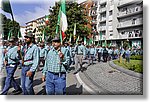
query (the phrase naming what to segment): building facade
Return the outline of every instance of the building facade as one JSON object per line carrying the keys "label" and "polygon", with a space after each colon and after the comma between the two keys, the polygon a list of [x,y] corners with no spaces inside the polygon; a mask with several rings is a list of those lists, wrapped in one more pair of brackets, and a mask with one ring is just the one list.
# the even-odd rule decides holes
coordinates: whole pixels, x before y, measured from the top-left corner
{"label": "building facade", "polygon": [[94,2],[90,14],[92,18],[92,30],[96,33],[92,33],[95,34],[94,39],[95,43],[96,42],[102,41],[102,45],[106,40],[108,46],[109,45],[112,44],[110,45],[120,46],[122,43],[122,41],[129,41],[129,42],[131,46],[140,47],[142,46],[143,36],[143,1],[141,0],[99,0],[95,1],[92,2]]}
{"label": "building facade", "polygon": [[35,36],[35,40],[37,41],[41,41],[42,40],[43,32],[44,27],[45,29],[46,24],[45,20],[46,22],[46,16],[44,16],[39,18],[38,18],[34,20],[30,21],[26,23],[26,33],[25,31],[26,34],[30,32],[34,32],[33,33]]}

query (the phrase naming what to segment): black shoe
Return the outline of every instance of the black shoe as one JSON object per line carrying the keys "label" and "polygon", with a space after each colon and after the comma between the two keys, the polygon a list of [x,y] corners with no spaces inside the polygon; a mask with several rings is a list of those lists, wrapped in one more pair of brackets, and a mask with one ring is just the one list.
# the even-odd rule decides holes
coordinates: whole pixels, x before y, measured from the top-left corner
{"label": "black shoe", "polygon": [[18,90],[16,90],[12,91],[13,96],[14,95],[17,95],[22,93],[22,90],[20,89]]}

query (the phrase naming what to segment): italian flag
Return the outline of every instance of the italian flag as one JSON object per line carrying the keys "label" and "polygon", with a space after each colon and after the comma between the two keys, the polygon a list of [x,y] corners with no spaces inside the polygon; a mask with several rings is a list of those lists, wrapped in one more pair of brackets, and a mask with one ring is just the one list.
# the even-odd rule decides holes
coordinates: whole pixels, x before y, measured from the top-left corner
{"label": "italian flag", "polygon": [[45,23],[48,24],[49,22],[49,18],[47,14],[45,17]]}
{"label": "italian flag", "polygon": [[65,39],[66,35],[65,36],[65,32],[67,29],[68,25],[67,21],[66,12],[65,0],[61,0],[61,5],[59,15],[60,13],[60,18],[58,18],[60,22],[60,29],[61,31],[60,36],[61,42]]}

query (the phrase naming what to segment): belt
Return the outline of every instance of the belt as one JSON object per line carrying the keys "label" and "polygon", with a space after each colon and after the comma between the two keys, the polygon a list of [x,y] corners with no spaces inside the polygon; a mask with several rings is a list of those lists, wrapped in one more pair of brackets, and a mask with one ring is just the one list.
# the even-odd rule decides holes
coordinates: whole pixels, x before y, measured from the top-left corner
{"label": "belt", "polygon": [[11,64],[7,64],[7,66],[13,65],[17,65],[17,63],[13,63]]}
{"label": "belt", "polygon": [[55,75],[59,75],[66,74],[66,72],[62,72],[58,73],[47,71]]}
{"label": "belt", "polygon": [[32,61],[32,59],[28,60],[24,60],[24,62]]}
{"label": "belt", "polygon": [[33,65],[21,65],[24,67],[31,67]]}
{"label": "belt", "polygon": [[79,53],[76,55],[83,55],[83,53]]}

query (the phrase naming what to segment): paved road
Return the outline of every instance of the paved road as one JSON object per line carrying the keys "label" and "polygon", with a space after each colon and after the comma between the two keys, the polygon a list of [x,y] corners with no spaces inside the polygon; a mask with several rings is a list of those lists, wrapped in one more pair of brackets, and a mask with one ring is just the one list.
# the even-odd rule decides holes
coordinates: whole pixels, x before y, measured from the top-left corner
{"label": "paved road", "polygon": [[[76,78],[76,75],[73,74],[73,71],[67,74],[67,85],[66,94],[69,95],[76,95],[87,94],[86,90],[84,88],[83,90],[83,85],[78,82]],[[45,82],[43,82],[41,81],[42,73],[41,71],[37,72],[36,73],[34,79],[34,84],[33,82],[34,90],[36,95],[45,95]],[[0,74],[0,80],[1,84],[0,87],[3,87],[6,75],[6,73],[4,69],[3,69],[1,73]],[[17,82],[20,84],[20,81],[21,69],[17,69],[17,71],[16,71],[14,76]],[[12,88],[10,89],[8,94],[10,95],[13,93],[11,93],[14,89]]]}
{"label": "paved road", "polygon": [[[106,95],[121,94],[142,94],[143,92],[142,87],[143,83],[142,82],[143,80],[139,78],[134,77],[123,73],[117,70],[110,67],[108,63],[102,63],[104,62],[99,63],[95,62],[96,64],[89,66],[86,65],[88,64],[84,64],[84,66],[83,70],[82,70],[76,74],[73,74],[73,71],[67,74],[67,95],[76,95],[95,94],[102,94]],[[42,74],[41,72],[37,72],[35,75],[34,82],[34,86],[35,94],[40,95],[46,94],[45,93],[45,86],[44,88],[45,82],[42,82],[41,79]],[[20,77],[21,69],[18,69],[15,74],[15,78],[20,84]],[[0,81],[2,81],[4,84],[4,79],[6,75],[4,68],[3,70],[3,74],[1,71],[0,76],[1,76]],[[9,95],[13,91],[13,87],[9,91]],[[72,66],[73,70],[74,69],[73,67],[75,66]]]}

